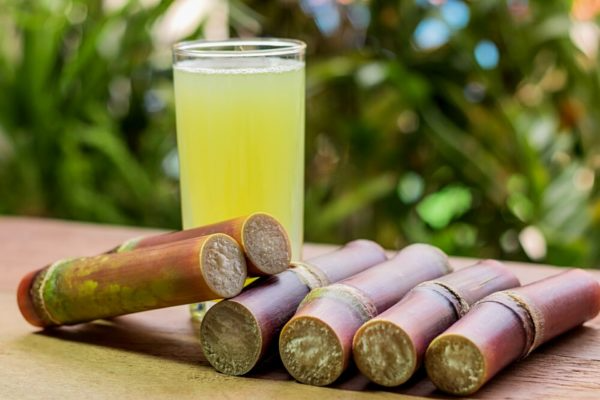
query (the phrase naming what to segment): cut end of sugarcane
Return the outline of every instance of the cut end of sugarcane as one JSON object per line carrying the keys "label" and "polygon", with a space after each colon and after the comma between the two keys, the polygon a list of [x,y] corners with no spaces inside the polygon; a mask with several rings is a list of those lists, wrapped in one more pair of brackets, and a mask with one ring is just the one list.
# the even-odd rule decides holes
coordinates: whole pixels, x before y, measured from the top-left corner
{"label": "cut end of sugarcane", "polygon": [[243,375],[249,372],[256,364],[260,357],[262,349],[262,338],[259,324],[249,310],[237,302],[228,300],[217,303],[209,309],[203,319],[200,331],[200,341],[205,356],[210,364],[218,371],[230,375]]}
{"label": "cut end of sugarcane", "polygon": [[323,386],[333,383],[342,373],[344,369],[344,362],[342,346],[338,337],[329,325],[318,319],[307,316],[301,316],[293,319],[285,326],[280,336],[279,347],[280,356],[286,369],[294,378],[300,382],[318,386]]}
{"label": "cut end of sugarcane", "polygon": [[38,276],[42,271],[34,271],[27,274],[20,282],[17,292],[17,300],[19,309],[26,321],[35,326],[40,327],[48,326],[47,319],[40,316],[38,310],[39,308],[34,298],[34,289],[35,283],[39,281]]}
{"label": "cut end of sugarcane", "polygon": [[242,232],[242,241],[246,255],[252,264],[261,274],[270,275],[279,273],[288,268],[291,260],[291,245],[287,234],[283,226],[273,217],[264,213],[257,213],[250,216],[244,224]]}
{"label": "cut end of sugarcane", "polygon": [[240,293],[243,287],[247,274],[246,264],[242,250],[236,241],[228,235],[222,234],[213,234],[204,243],[200,252],[202,271],[205,281],[211,290],[219,297],[227,298],[232,297]]}
{"label": "cut end of sugarcane", "polygon": [[473,342],[461,335],[447,334],[438,337],[431,343],[426,353],[425,366],[429,377],[438,389],[456,395],[468,395],[474,393],[483,385],[485,378],[485,363],[484,358],[480,350]]}
{"label": "cut end of sugarcane", "polygon": [[416,351],[411,339],[400,327],[391,322],[383,320],[372,320],[361,327],[354,336],[353,351],[354,359],[359,370],[372,381],[378,384],[390,387],[397,386],[407,381],[414,373],[417,367]]}

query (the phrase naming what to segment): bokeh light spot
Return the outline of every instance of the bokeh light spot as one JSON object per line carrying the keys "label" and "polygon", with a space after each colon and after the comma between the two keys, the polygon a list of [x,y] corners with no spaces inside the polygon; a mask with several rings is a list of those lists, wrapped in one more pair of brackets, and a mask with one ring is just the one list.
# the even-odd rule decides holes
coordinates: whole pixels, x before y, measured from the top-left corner
{"label": "bokeh light spot", "polygon": [[370,9],[364,4],[358,3],[348,5],[348,17],[353,26],[358,29],[364,29],[368,28],[371,18]]}
{"label": "bokeh light spot", "polygon": [[547,252],[547,246],[545,238],[543,234],[540,229],[534,226],[528,226],[519,233],[519,241],[523,249],[528,256],[533,260],[538,260],[542,259],[546,256]]}
{"label": "bokeh light spot", "polygon": [[422,177],[418,174],[414,172],[408,172],[402,176],[398,184],[397,188],[397,192],[400,199],[403,203],[408,204],[413,203],[419,199],[422,195],[424,190],[424,181]]}
{"label": "bokeh light spot", "polygon": [[306,14],[312,15],[318,28],[324,35],[329,36],[334,34],[340,26],[341,22],[341,17],[337,6],[333,1],[325,0],[303,0],[301,3],[301,7]]}
{"label": "bokeh light spot", "polygon": [[420,22],[415,30],[413,37],[415,45],[420,49],[425,50],[431,50],[439,47],[447,43],[450,35],[450,31],[447,25],[441,20],[433,18],[426,18]]}
{"label": "bokeh light spot", "polygon": [[474,52],[475,58],[478,64],[484,69],[491,69],[495,68],[498,64],[500,55],[497,47],[492,41],[488,40],[481,40],[476,46]]}
{"label": "bokeh light spot", "polygon": [[468,6],[462,1],[458,0],[449,0],[440,6],[440,10],[442,17],[451,29],[456,30],[461,29],[467,26],[469,22],[470,18],[470,10]]}
{"label": "bokeh light spot", "polygon": [[386,71],[384,66],[380,63],[370,63],[360,68],[357,73],[356,77],[359,84],[365,87],[371,87],[376,85],[382,82],[386,77]]}
{"label": "bokeh light spot", "polygon": [[485,97],[486,93],[486,88],[482,84],[475,82],[469,82],[465,87],[463,91],[465,98],[470,102],[474,103],[478,103],[482,101]]}

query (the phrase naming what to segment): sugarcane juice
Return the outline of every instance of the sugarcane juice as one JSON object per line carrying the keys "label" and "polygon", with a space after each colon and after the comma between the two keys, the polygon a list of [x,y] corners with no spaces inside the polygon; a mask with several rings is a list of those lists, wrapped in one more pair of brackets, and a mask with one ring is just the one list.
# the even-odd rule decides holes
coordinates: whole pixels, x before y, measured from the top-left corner
{"label": "sugarcane juice", "polygon": [[174,66],[174,76],[182,213],[184,228],[208,224],[258,211],[268,212],[280,220],[289,233],[292,244],[293,258],[299,258],[302,244],[304,168],[304,62],[275,58],[258,57],[248,59],[234,58],[181,61]]}

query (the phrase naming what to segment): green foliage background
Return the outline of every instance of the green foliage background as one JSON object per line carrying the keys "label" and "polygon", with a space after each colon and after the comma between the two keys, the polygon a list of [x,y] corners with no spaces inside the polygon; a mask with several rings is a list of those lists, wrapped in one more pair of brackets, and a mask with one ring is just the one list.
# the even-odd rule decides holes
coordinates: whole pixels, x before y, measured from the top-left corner
{"label": "green foliage background", "polygon": [[[229,1],[230,35],[296,37],[308,42],[306,228],[305,238],[310,241],[342,242],[357,237],[370,237],[391,248],[418,241],[436,244],[451,254],[539,261],[562,265],[597,266],[600,261],[600,200],[597,179],[600,161],[599,71],[597,53],[585,54],[573,41],[573,32],[579,23],[570,16],[571,3],[557,0],[469,2],[469,25],[451,30],[447,44],[425,51],[414,44],[414,32],[424,19],[443,21],[440,7],[421,1],[379,1],[329,2],[339,17],[337,29],[325,32],[308,1]],[[99,0],[21,1],[0,0],[0,112],[0,213],[43,216],[175,228],[180,224],[177,181],[172,172],[175,126],[168,48],[153,41],[151,30],[173,1],[143,2],[132,0],[109,12]],[[475,60],[474,49],[482,39],[495,43],[500,55],[498,66],[486,70]],[[357,28],[353,17],[357,11],[368,16],[368,25]],[[202,37],[201,23],[189,38]],[[587,29],[599,29],[596,22],[588,22]]]}

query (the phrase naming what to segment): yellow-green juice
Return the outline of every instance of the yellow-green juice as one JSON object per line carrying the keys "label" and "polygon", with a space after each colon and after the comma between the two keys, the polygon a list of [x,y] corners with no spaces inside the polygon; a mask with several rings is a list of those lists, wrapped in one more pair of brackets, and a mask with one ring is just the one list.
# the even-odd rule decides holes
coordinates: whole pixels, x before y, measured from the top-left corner
{"label": "yellow-green juice", "polygon": [[268,212],[280,220],[290,234],[294,259],[301,256],[303,224],[304,168],[304,62],[279,58],[257,57],[248,59],[234,58],[180,61],[174,67],[175,96],[183,226],[187,228],[212,223],[258,211]]}

